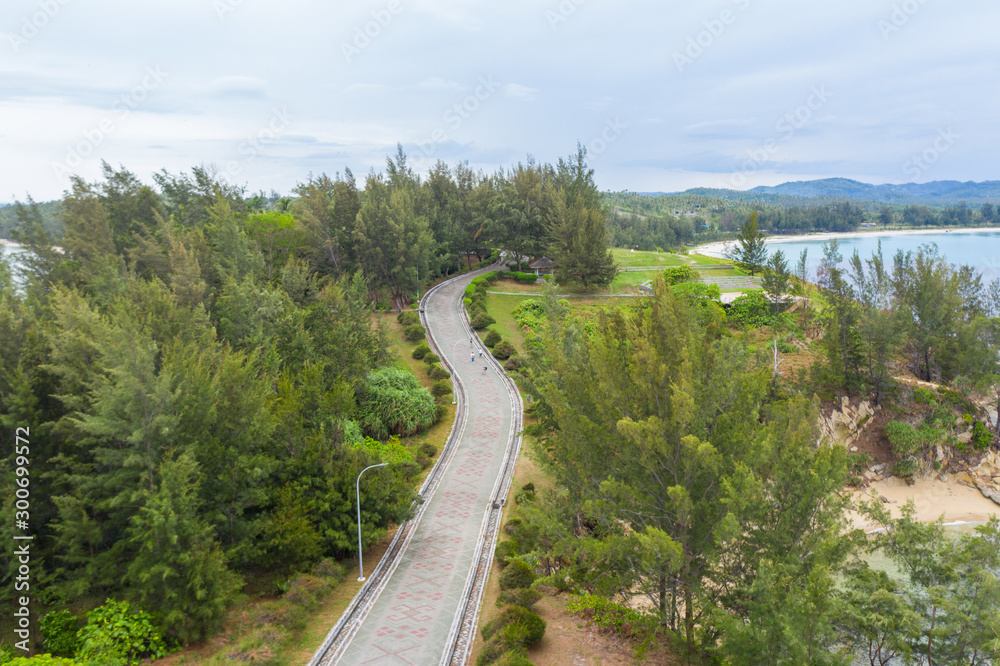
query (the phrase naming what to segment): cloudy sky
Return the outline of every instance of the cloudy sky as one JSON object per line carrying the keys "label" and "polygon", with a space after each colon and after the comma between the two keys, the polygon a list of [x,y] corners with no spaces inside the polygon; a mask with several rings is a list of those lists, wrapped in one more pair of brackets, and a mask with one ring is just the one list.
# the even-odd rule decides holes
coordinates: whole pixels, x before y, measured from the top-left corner
{"label": "cloudy sky", "polygon": [[232,183],[285,193],[312,173],[379,169],[400,142],[419,172],[439,159],[492,171],[532,156],[546,162],[574,152],[578,141],[586,145],[601,189],[670,192],[697,186],[743,188],[840,175],[872,183],[999,179],[996,155],[999,136],[1000,3],[995,0],[838,0],[726,0],[682,2],[655,0],[384,0],[370,1],[266,0],[5,0],[0,30],[0,201],[57,198],[75,173],[96,180],[102,160],[127,167],[144,179],[163,168],[176,173],[197,165],[213,166]]}

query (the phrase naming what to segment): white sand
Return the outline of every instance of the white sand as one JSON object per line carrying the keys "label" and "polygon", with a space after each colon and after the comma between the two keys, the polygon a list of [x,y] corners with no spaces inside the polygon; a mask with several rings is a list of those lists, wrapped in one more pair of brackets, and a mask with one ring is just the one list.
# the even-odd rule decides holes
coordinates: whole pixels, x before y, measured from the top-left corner
{"label": "white sand", "polygon": [[[767,243],[822,241],[833,239],[853,238],[867,236],[894,236],[935,234],[970,231],[1000,231],[999,227],[977,227],[975,228],[949,228],[894,230],[889,231],[874,229],[850,232],[833,232],[813,233],[794,235],[779,235],[766,237]],[[693,253],[719,258],[724,258],[725,248],[737,241],[720,241],[698,246],[689,250]]]}
{"label": "white sand", "polygon": [[[869,501],[876,493],[889,500],[888,507],[893,517],[899,517],[901,507],[912,498],[916,507],[916,518],[921,522],[934,522],[943,516],[945,523],[984,522],[992,515],[1000,513],[1000,506],[982,495],[980,491],[952,480],[946,474],[947,482],[935,478],[918,479],[911,487],[900,479],[892,477],[871,484],[866,491],[856,491],[853,496],[854,501]],[[869,531],[876,527],[852,511],[848,516],[854,525]]]}

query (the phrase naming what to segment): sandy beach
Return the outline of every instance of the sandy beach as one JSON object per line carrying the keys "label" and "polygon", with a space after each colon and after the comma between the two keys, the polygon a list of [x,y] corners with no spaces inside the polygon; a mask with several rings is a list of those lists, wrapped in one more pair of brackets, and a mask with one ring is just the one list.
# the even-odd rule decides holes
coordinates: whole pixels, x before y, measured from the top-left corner
{"label": "sandy beach", "polygon": [[12,241],[10,241],[6,239],[0,238],[0,245],[4,246],[13,247],[21,247],[20,245]]}
{"label": "sandy beach", "polygon": [[[917,519],[921,522],[934,522],[943,516],[943,523],[950,524],[976,522],[985,522],[991,515],[1000,513],[1000,506],[982,495],[980,491],[950,479],[943,481],[937,478],[918,479],[911,487],[899,478],[891,477],[882,481],[874,482],[864,491],[856,491],[853,495],[854,502],[871,500],[877,495],[884,497],[893,517],[899,517],[901,508],[910,498],[915,502]],[[852,511],[848,516],[854,526],[870,531],[876,527]]]}
{"label": "sandy beach", "polygon": [[[767,243],[814,241],[822,241],[870,236],[874,237],[885,236],[925,235],[958,232],[983,231],[1000,231],[1000,227],[981,227],[965,228],[958,227],[954,228],[937,228],[931,229],[885,230],[869,229],[864,231],[842,232],[829,232],[788,235],[766,236]],[[693,253],[719,258],[725,258],[724,252],[726,247],[736,241],[720,241],[697,246],[689,251]]]}

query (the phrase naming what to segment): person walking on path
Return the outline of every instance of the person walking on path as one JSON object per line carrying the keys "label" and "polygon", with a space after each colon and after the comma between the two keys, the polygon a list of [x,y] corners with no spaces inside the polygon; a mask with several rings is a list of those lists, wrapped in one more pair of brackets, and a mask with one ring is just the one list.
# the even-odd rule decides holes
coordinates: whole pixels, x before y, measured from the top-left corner
{"label": "person walking on path", "polygon": [[483,352],[482,348],[480,348],[478,349],[479,357],[482,358]]}
{"label": "person walking on path", "polygon": [[474,363],[475,361],[475,354],[473,351],[471,354],[471,362]]}
{"label": "person walking on path", "polygon": [[484,364],[483,369],[483,373],[481,374],[485,375],[486,374],[489,366]]}

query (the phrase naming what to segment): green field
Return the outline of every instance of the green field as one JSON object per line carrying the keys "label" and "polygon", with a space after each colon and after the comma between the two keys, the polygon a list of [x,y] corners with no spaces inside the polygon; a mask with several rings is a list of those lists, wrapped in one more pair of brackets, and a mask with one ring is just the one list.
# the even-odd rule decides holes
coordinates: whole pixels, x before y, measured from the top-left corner
{"label": "green field", "polygon": [[673,253],[649,251],[633,251],[621,248],[616,248],[611,250],[615,263],[620,266],[625,267],[666,266],[676,266],[692,263],[687,257]]}

